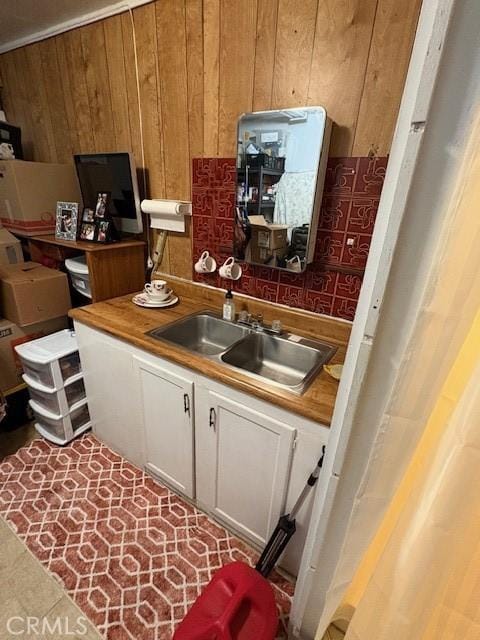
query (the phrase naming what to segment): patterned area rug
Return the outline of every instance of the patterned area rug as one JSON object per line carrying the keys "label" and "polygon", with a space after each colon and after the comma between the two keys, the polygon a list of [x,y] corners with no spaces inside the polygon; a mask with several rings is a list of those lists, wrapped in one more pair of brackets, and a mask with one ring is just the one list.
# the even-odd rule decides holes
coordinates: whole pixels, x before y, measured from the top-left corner
{"label": "patterned area rug", "polygon": [[[87,616],[108,640],[170,640],[176,626],[217,569],[229,562],[239,559],[252,564],[257,556],[256,552],[198,510],[100,443],[90,434],[62,448],[37,439],[0,463],[0,512],[43,565],[60,580],[66,590]],[[280,618],[279,637],[286,637],[286,628],[294,585],[275,572],[272,577]]]}

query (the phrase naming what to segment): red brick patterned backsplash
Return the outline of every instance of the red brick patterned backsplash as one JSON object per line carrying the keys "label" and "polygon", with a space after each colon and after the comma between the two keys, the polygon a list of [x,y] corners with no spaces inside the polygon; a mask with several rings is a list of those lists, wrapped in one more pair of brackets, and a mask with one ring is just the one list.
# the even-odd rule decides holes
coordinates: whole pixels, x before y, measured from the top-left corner
{"label": "red brick patterned backsplash", "polygon": [[[329,158],[317,238],[314,262],[309,265],[304,273],[298,274],[242,263],[243,274],[241,279],[233,283],[221,279],[217,271],[212,274],[198,274],[193,270],[193,280],[224,288],[231,285],[233,290],[266,300],[350,320],[354,317],[367,259],[387,163],[387,157]],[[192,228],[193,258],[196,262],[203,250],[208,250],[220,266],[233,250],[233,231],[236,169],[234,158],[200,158],[193,160],[192,207]],[[347,239],[354,239],[353,246],[347,245]]]}

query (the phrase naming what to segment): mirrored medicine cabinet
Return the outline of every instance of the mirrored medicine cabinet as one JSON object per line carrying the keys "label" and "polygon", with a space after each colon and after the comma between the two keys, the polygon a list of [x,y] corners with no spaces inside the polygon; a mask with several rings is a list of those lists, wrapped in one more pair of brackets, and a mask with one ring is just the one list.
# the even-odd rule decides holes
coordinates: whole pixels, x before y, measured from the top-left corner
{"label": "mirrored medicine cabinet", "polygon": [[313,259],[316,234],[323,190],[331,128],[331,123],[323,107],[304,107],[288,109],[247,113],[239,117],[237,133],[237,170],[234,249],[235,258],[249,263],[301,273]]}

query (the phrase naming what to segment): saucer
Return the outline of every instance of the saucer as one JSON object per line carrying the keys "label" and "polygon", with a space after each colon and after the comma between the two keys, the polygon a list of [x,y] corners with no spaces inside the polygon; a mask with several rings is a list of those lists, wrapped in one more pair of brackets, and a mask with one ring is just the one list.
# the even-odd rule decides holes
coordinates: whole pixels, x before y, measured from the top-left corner
{"label": "saucer", "polygon": [[145,293],[141,293],[136,295],[132,298],[132,302],[138,306],[149,308],[162,308],[172,306],[178,302],[178,297],[171,292],[170,297],[160,302],[155,302],[150,299]]}

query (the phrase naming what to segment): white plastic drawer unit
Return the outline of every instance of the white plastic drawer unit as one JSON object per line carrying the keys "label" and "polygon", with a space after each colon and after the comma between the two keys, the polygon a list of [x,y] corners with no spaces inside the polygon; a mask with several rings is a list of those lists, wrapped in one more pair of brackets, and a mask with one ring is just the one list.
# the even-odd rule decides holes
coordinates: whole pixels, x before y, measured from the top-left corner
{"label": "white plastic drawer unit", "polygon": [[30,400],[30,406],[34,413],[35,417],[35,428],[42,436],[54,443],[62,445],[67,443],[91,427],[91,423],[86,398],[72,407],[71,411],[65,416],[53,413],[44,409],[33,400]]}
{"label": "white plastic drawer unit", "polygon": [[87,265],[85,256],[78,256],[80,257],[70,258],[65,261],[65,267],[69,273],[72,285],[76,290],[86,297],[91,299],[92,297],[88,267]]}
{"label": "white plastic drawer unit", "polygon": [[81,368],[76,339],[73,331],[67,329],[14,347],[21,359],[25,375],[31,380],[52,391],[58,390],[81,373]]}
{"label": "white plastic drawer unit", "polygon": [[66,386],[58,390],[53,391],[48,388],[29,378],[25,373],[22,378],[28,386],[30,397],[34,402],[42,408],[54,414],[67,415],[72,407],[86,397],[85,389],[82,374],[78,374],[75,378],[71,379]]}

